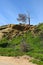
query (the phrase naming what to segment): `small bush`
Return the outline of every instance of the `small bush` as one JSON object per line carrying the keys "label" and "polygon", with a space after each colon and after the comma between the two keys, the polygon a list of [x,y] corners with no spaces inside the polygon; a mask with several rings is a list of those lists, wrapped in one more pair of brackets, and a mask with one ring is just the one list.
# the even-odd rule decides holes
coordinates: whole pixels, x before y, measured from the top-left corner
{"label": "small bush", "polygon": [[1,45],[0,43],[0,47],[4,48],[8,46],[8,43],[2,43]]}
{"label": "small bush", "polygon": [[26,52],[27,52],[31,50],[31,46],[24,41],[23,42],[22,41],[20,45],[21,51]]}

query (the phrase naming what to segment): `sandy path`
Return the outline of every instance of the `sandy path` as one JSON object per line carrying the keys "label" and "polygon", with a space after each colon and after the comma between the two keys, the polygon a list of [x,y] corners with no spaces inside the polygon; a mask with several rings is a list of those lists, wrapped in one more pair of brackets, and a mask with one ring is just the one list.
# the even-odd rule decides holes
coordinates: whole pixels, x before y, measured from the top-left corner
{"label": "sandy path", "polygon": [[26,56],[18,57],[6,57],[0,56],[0,65],[37,65],[30,62],[29,61],[30,58]]}

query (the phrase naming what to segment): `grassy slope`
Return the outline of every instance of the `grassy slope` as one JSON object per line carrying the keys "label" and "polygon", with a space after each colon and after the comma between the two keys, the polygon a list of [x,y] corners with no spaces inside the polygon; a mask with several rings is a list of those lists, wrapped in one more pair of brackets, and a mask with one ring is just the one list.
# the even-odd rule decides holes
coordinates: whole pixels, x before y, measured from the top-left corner
{"label": "grassy slope", "polygon": [[[22,36],[18,36],[18,37],[14,38],[12,40],[10,40],[9,41],[6,38],[3,38],[2,40],[0,40],[0,55],[4,55],[4,56],[18,56],[18,55],[23,55],[23,54],[26,54],[31,56],[33,57],[40,60],[39,61],[36,60],[32,60],[32,62],[35,62],[36,61],[37,64],[39,64],[39,65],[43,65],[43,24],[40,24],[36,28],[35,30],[37,33],[34,33],[33,35],[31,31],[29,31],[27,32],[28,34],[25,33],[24,35],[25,41],[30,46],[29,49],[27,52],[22,52],[21,49],[20,49],[21,47],[20,48],[21,40],[22,40]],[[37,31],[37,30],[40,30],[40,31]],[[7,45],[5,43],[7,43]],[[4,44],[5,46],[3,46]],[[36,34],[34,35],[34,34]],[[41,31],[41,32],[40,32]]]}

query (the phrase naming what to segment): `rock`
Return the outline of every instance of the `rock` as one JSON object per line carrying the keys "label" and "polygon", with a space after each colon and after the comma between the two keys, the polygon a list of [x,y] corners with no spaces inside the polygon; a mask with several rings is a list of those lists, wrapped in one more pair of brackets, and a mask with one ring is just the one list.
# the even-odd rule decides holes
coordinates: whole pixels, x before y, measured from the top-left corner
{"label": "rock", "polygon": [[34,26],[26,24],[25,25],[21,24],[23,25],[17,24],[7,24],[9,25],[0,26],[0,39],[4,36],[9,38],[9,39],[19,35],[25,34],[24,33],[29,30],[33,30],[34,28]]}

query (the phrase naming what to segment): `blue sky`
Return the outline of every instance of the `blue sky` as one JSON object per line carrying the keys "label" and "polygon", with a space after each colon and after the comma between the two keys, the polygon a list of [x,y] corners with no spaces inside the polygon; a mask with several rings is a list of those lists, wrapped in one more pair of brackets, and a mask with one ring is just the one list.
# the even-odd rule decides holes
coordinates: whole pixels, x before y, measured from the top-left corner
{"label": "blue sky", "polygon": [[43,0],[0,0],[0,25],[11,24],[17,24],[18,23],[17,18],[19,13],[27,13],[27,10],[30,14],[31,20],[31,24],[37,24],[43,22]]}

